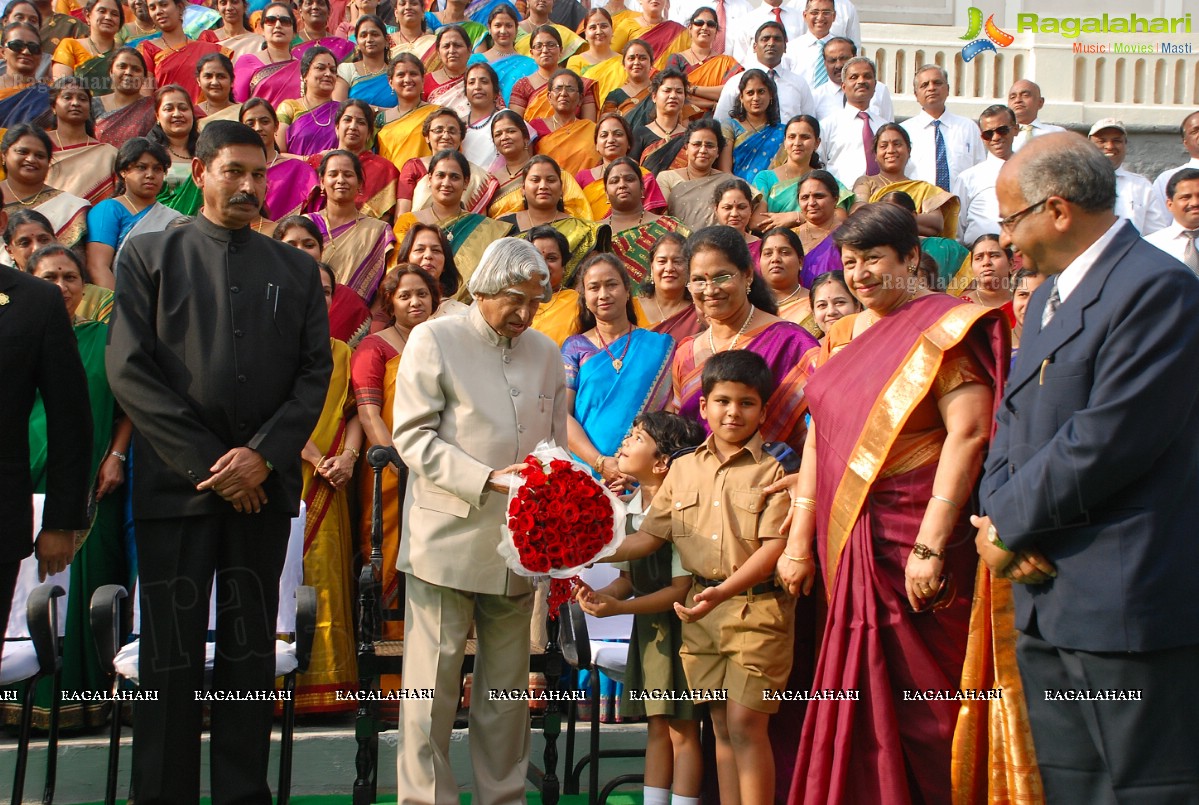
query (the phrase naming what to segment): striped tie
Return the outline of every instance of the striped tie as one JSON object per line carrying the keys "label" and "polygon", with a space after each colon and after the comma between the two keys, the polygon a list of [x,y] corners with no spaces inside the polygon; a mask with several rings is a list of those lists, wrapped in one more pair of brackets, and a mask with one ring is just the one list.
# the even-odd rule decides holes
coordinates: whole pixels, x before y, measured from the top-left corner
{"label": "striped tie", "polygon": [[829,78],[823,54],[824,43],[818,41],[817,46],[820,52],[815,61],[813,68],[813,89],[822,85],[827,82]]}
{"label": "striped tie", "polygon": [[1057,277],[1055,277],[1053,287],[1042,314],[1041,327],[1042,332],[1049,325],[1061,303],[1061,299],[1057,283]]}
{"label": "striped tie", "polygon": [[950,191],[950,174],[945,141],[941,129],[942,122],[938,120],[933,120],[934,130],[936,169],[935,183],[938,187],[946,191]]}

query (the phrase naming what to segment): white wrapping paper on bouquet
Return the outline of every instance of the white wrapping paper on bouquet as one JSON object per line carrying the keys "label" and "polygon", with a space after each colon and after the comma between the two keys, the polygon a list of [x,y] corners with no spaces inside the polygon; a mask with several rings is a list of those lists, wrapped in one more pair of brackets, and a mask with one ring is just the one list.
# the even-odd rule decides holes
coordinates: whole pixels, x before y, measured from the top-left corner
{"label": "white wrapping paper on bouquet", "polygon": [[[552,569],[547,572],[530,570],[522,564],[520,553],[509,525],[508,513],[527,481],[523,476],[515,475],[505,476],[509,483],[508,507],[503,526],[502,540],[497,550],[510,569],[518,575],[529,577],[546,577],[568,579],[577,575],[588,565],[615,553],[625,538],[626,506],[616,495],[600,482],[594,479],[589,468],[574,459],[567,451],[551,442],[538,443],[532,454],[541,463],[542,469],[553,483],[554,472],[550,467],[551,461],[558,460],[570,462],[574,469],[579,471],[601,494],[592,500],[606,501],[610,504],[613,516],[611,538],[601,549],[584,561],[572,566]],[[536,536],[536,527],[531,533]]]}

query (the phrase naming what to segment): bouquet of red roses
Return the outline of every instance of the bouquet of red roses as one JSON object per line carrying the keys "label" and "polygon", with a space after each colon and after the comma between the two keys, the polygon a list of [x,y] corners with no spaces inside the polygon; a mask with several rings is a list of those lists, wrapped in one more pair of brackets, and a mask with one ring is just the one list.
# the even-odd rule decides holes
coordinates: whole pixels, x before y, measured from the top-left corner
{"label": "bouquet of red roses", "polygon": [[615,552],[624,538],[625,505],[563,449],[542,443],[524,461],[526,468],[510,489],[507,526],[498,551],[514,573],[525,576],[549,576],[556,581],[551,584],[550,613],[556,614],[558,604],[570,596],[570,581],[586,566]]}

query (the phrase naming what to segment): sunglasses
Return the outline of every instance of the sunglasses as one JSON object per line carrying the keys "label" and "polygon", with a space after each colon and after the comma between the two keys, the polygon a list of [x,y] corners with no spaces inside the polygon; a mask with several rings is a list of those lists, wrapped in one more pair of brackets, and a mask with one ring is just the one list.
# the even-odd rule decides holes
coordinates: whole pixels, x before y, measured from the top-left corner
{"label": "sunglasses", "polygon": [[718,23],[714,20],[708,20],[693,20],[691,24],[694,26],[703,28],[704,27],[710,28],[714,30],[718,28]]}
{"label": "sunglasses", "polygon": [[990,142],[995,136],[1006,137],[1012,130],[1012,126],[1004,125],[993,129],[981,131],[981,135],[984,140]]}
{"label": "sunglasses", "polygon": [[38,55],[42,53],[42,46],[40,42],[32,42],[20,40],[14,40],[5,44],[5,47],[17,54],[28,51],[29,55]]}
{"label": "sunglasses", "polygon": [[272,15],[262,17],[262,23],[264,26],[271,25],[279,25],[294,26],[294,21],[289,16],[277,16]]}

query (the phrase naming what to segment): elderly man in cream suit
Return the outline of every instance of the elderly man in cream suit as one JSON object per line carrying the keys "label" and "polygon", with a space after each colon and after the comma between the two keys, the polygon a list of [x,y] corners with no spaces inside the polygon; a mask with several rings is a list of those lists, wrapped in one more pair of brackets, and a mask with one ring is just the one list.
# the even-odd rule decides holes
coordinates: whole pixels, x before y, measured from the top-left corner
{"label": "elderly man in cream suit", "polygon": [[403,702],[398,767],[398,803],[447,805],[460,801],[449,763],[450,735],[459,696],[459,676],[469,628],[474,624],[478,641],[469,731],[475,801],[487,805],[524,803],[524,779],[531,749],[528,702],[490,700],[489,689],[527,689],[534,590],[528,579],[511,574],[497,552],[507,508],[507,487],[501,477],[520,468],[519,462],[543,439],[566,445],[567,398],[562,358],[553,340],[529,328],[539,304],[551,296],[549,272],[539,252],[527,241],[505,238],[489,245],[468,285],[476,302],[465,315],[440,318],[413,329],[399,370],[393,419],[395,447],[410,470],[397,568],[405,573],[406,593],[403,678],[406,689],[435,689],[433,701],[411,700]]}

